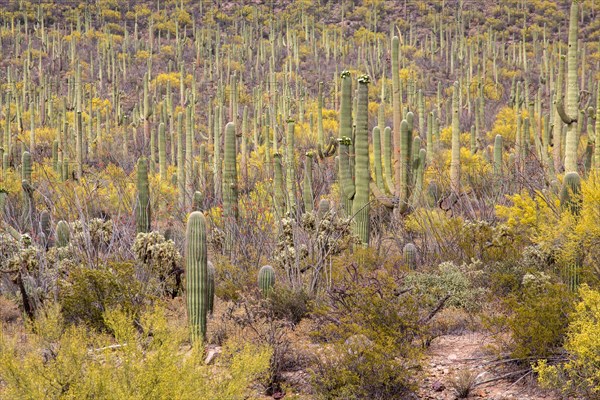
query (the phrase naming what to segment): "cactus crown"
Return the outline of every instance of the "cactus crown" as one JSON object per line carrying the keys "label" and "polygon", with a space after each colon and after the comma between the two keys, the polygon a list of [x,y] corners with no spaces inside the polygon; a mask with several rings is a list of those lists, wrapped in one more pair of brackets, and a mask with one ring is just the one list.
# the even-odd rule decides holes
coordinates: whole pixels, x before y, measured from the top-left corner
{"label": "cactus crown", "polygon": [[344,70],[340,75],[341,78],[343,79],[349,77],[350,77],[350,72],[348,70]]}
{"label": "cactus crown", "polygon": [[360,76],[357,79],[359,83],[366,84],[370,83],[370,79],[369,75],[365,74]]}
{"label": "cactus crown", "polygon": [[352,140],[350,137],[344,136],[342,137],[337,139],[337,140],[340,144],[348,146],[352,145]]}

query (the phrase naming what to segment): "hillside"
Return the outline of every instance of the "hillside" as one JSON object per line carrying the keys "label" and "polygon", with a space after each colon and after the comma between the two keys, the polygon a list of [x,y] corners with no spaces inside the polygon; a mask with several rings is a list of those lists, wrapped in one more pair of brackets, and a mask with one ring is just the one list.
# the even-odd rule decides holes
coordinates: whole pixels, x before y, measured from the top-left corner
{"label": "hillside", "polygon": [[0,5],[0,286],[0,398],[15,399],[180,399],[313,398],[318,399],[599,398],[600,216],[600,4],[597,0],[421,1],[350,0],[139,1],[100,0],[95,2],[14,2]]}

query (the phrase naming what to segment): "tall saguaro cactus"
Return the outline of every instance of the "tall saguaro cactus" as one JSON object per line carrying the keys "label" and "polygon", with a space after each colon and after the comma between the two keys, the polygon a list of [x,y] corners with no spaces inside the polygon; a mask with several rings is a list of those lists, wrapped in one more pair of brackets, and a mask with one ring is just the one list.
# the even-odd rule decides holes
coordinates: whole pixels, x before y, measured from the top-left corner
{"label": "tall saguaro cactus", "polygon": [[363,75],[358,78],[358,96],[356,118],[356,126],[355,141],[354,145],[356,157],[355,164],[355,195],[354,195],[352,212],[354,219],[355,232],[365,247],[369,242],[369,184],[370,180],[369,161],[368,118],[368,86],[370,79],[368,75]]}
{"label": "tall saguaro cactus", "polygon": [[151,227],[151,215],[150,196],[148,176],[148,163],[146,158],[143,157],[138,160],[137,167],[137,202],[135,210],[136,224],[136,229],[137,233],[145,233],[150,231]]}
{"label": "tall saguaro cactus", "polygon": [[227,218],[237,219],[238,211],[237,202],[238,204],[237,179],[236,144],[235,124],[230,122],[225,126],[224,149],[223,187],[223,194],[224,216]]}
{"label": "tall saguaro cactus", "polygon": [[209,279],[206,238],[206,221],[204,216],[199,210],[191,213],[188,219],[186,233],[186,291],[188,322],[192,341],[204,340],[207,328],[207,315],[209,307]]}
{"label": "tall saguaro cactus", "polygon": [[450,175],[450,181],[451,189],[455,194],[459,194],[460,190],[460,138],[459,115],[459,92],[460,88],[458,82],[454,82],[454,86],[452,100],[452,133],[451,152]]}
{"label": "tall saguaro cactus", "polygon": [[225,251],[229,254],[233,246],[233,239],[235,224],[238,214],[237,170],[236,155],[236,143],[235,124],[232,122],[228,122],[225,128],[224,147],[224,160],[223,183],[222,187],[223,191],[223,214],[226,226]]}
{"label": "tall saguaro cactus", "polygon": [[577,72],[578,66],[577,61],[578,43],[578,19],[579,9],[578,0],[573,0],[571,5],[569,27],[568,42],[567,65],[567,78],[566,103],[564,110],[561,101],[557,105],[559,114],[564,123],[567,124],[567,130],[565,148],[565,171],[570,172],[577,171],[577,150],[579,139],[577,126],[579,95],[579,91],[577,79]]}
{"label": "tall saguaro cactus", "polygon": [[161,181],[166,181],[167,179],[166,151],[166,142],[165,123],[161,122],[158,129],[158,145],[159,167],[159,172]]}
{"label": "tall saguaro cactus", "polygon": [[399,196],[401,192],[402,173],[401,148],[402,148],[401,139],[401,120],[402,118],[401,101],[399,73],[399,62],[398,58],[399,52],[399,38],[394,36],[391,43],[392,47],[391,53],[392,59],[392,95],[393,117],[393,136],[395,168],[394,170],[395,186],[395,191]]}
{"label": "tall saguaro cactus", "polygon": [[352,202],[355,193],[355,189],[350,168],[350,147],[352,143],[352,101],[351,97],[352,85],[349,72],[344,70],[341,74],[341,94],[339,130],[339,170],[341,189],[343,201],[343,207],[347,214],[352,214]]}

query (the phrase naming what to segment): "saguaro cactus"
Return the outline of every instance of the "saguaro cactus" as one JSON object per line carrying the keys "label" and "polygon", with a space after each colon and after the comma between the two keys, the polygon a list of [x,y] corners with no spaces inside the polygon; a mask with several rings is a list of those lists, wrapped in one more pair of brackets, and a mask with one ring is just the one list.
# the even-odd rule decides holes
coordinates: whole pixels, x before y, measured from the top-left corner
{"label": "saguaro cactus", "polygon": [[314,153],[311,151],[306,153],[305,163],[305,167],[303,183],[303,189],[302,194],[305,210],[305,212],[312,212],[314,207],[314,196],[312,186],[312,170]]}
{"label": "saguaro cactus", "polygon": [[406,264],[410,270],[416,270],[417,266],[417,251],[416,246],[412,243],[408,243],[404,246],[403,250],[403,254],[404,260]]}
{"label": "saguaro cactus", "polygon": [[238,213],[237,173],[235,124],[233,122],[228,122],[225,129],[224,146],[224,157],[223,180],[223,195],[224,217],[229,218],[237,219]]}
{"label": "saguaro cactus", "polygon": [[224,250],[229,253],[233,246],[233,238],[235,225],[238,215],[238,202],[237,179],[236,145],[235,126],[233,122],[228,122],[225,129],[224,146],[224,160],[223,183],[222,189],[223,191],[223,215],[226,225],[226,234]]}
{"label": "saguaro cactus", "polygon": [[202,340],[206,337],[207,321],[207,315],[209,308],[209,277],[207,257],[206,232],[206,221],[204,215],[198,211],[193,211],[188,218],[186,233],[186,293],[188,320],[192,341]]}
{"label": "saguaro cactus", "polygon": [[212,314],[214,310],[215,285],[215,275],[216,273],[215,268],[212,262],[208,261],[208,313]]}
{"label": "saguaro cactus", "polygon": [[137,233],[148,233],[151,229],[151,213],[150,194],[148,178],[148,165],[146,157],[143,157],[138,160],[137,167],[137,202],[135,210],[136,228]]}
{"label": "saguaro cactus", "polygon": [[577,126],[579,95],[579,91],[577,79],[577,72],[578,66],[577,62],[578,42],[578,16],[579,10],[578,1],[574,0],[571,5],[568,40],[567,65],[567,79],[566,104],[564,107],[561,101],[557,102],[557,110],[560,117],[567,126],[567,130],[565,148],[565,171],[570,172],[577,171],[577,151],[579,139]]}
{"label": "saguaro cactus", "polygon": [[272,290],[275,284],[275,272],[273,268],[269,265],[265,265],[259,270],[258,277],[258,286],[264,297],[267,297]]}
{"label": "saguaro cactus", "polygon": [[31,183],[32,168],[31,161],[31,155],[28,151],[24,151],[22,154],[22,159],[21,170],[22,180],[26,180]]}
{"label": "saguaro cactus", "polygon": [[354,216],[354,221],[355,232],[365,247],[369,242],[369,184],[370,180],[369,159],[368,128],[368,86],[370,79],[368,75],[363,75],[358,78],[358,99],[356,116],[355,149],[356,158],[355,161],[355,192],[353,203],[352,213]]}
{"label": "saguaro cactus", "polygon": [[343,207],[347,215],[352,215],[352,203],[355,192],[354,182],[352,178],[352,174],[350,168],[350,147],[352,144],[352,99],[351,97],[352,85],[349,71],[343,71],[341,74],[341,97],[339,127],[339,162],[339,172],[342,196],[343,200]]}
{"label": "saguaro cactus", "polygon": [[460,87],[457,81],[454,85],[452,100],[452,139],[451,152],[450,175],[450,181],[451,189],[455,194],[459,194],[460,190],[460,138],[459,115],[459,93]]}
{"label": "saguaro cactus", "polygon": [[578,215],[580,211],[581,205],[581,182],[579,174],[576,172],[568,172],[564,178],[560,196],[561,208],[569,210],[572,214]]}
{"label": "saguaro cactus", "polygon": [[500,135],[496,135],[494,143],[494,175],[499,178],[502,174],[502,161],[503,141],[503,137]]}
{"label": "saguaro cactus", "polygon": [[167,175],[166,152],[166,142],[165,123],[161,122],[158,128],[158,146],[159,168],[159,172],[161,181],[167,181]]}
{"label": "saguaro cactus", "polygon": [[55,234],[56,236],[56,246],[59,247],[64,247],[68,245],[70,240],[70,232],[68,224],[64,221],[62,220],[57,223]]}

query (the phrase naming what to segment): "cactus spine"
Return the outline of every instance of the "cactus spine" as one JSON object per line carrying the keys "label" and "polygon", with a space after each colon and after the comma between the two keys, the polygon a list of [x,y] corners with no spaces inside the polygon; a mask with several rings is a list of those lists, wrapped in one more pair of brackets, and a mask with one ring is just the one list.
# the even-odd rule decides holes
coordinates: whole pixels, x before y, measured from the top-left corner
{"label": "cactus spine", "polygon": [[206,335],[207,323],[207,315],[209,307],[209,280],[206,239],[206,221],[202,212],[195,211],[190,214],[188,219],[186,233],[186,293],[188,320],[192,342],[199,340],[204,340]]}
{"label": "cactus spine", "polygon": [[146,158],[143,157],[138,160],[137,167],[137,202],[135,211],[136,225],[136,229],[137,233],[143,233],[150,232],[151,228],[151,211],[150,196],[148,176],[148,163]]}
{"label": "cactus spine", "polygon": [[269,265],[265,265],[259,270],[258,277],[258,286],[263,296],[267,297],[272,290],[275,284],[275,272],[273,268]]}

